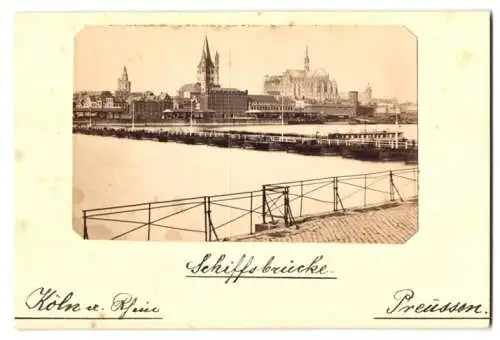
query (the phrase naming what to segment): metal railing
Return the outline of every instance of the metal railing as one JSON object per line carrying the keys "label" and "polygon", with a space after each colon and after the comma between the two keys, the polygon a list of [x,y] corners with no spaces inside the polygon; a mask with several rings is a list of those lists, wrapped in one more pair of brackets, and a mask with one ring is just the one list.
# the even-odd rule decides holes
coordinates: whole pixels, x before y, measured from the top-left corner
{"label": "metal railing", "polygon": [[[277,223],[281,222],[287,227],[295,226],[300,228],[300,222],[308,217],[370,207],[389,202],[400,202],[418,197],[418,168],[411,168],[362,174],[338,176],[305,180],[266,184],[259,190],[209,196],[204,196],[163,201],[83,210],[83,239],[105,239],[116,240],[120,239],[153,241],[160,240],[178,240],[215,241],[228,240],[235,236],[254,234],[256,224]],[[104,228],[113,235],[102,236],[99,230]]]}

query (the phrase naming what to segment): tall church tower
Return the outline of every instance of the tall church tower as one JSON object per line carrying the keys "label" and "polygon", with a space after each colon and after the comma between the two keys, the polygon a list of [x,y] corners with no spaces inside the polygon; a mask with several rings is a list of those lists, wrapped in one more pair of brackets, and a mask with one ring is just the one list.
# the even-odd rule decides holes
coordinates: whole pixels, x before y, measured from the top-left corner
{"label": "tall church tower", "polygon": [[201,56],[200,61],[197,68],[197,75],[198,81],[201,86],[201,93],[207,93],[211,86],[214,85],[215,79],[215,66],[211,58],[209,46],[207,36],[205,38]]}
{"label": "tall church tower", "polygon": [[304,68],[305,72],[309,72],[310,70],[310,62],[308,54],[308,46],[306,45],[305,53],[304,64]]}
{"label": "tall church tower", "polygon": [[124,66],[121,78],[118,79],[118,83],[117,92],[126,93],[130,93],[131,89],[131,83],[129,80],[127,71],[126,66]]}
{"label": "tall church tower", "polygon": [[120,100],[124,100],[127,98],[131,91],[131,81],[129,80],[126,66],[124,66],[123,70],[122,75],[117,81],[117,88],[115,92],[115,96]]}
{"label": "tall church tower", "polygon": [[372,98],[372,88],[370,83],[368,83],[366,88],[365,91],[365,98],[367,102],[371,102]]}
{"label": "tall church tower", "polygon": [[215,82],[214,80],[215,85],[220,85],[219,80],[219,55],[218,51],[216,51],[215,58]]}

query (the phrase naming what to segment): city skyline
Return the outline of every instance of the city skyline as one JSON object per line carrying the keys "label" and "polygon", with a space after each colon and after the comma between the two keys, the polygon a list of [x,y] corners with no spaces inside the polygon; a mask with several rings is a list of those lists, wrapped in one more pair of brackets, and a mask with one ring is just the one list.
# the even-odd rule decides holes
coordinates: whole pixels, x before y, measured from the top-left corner
{"label": "city skyline", "polygon": [[196,69],[201,53],[205,35],[207,35],[211,53],[220,52],[220,86],[237,88],[257,94],[263,93],[264,75],[282,74],[286,69],[303,69],[306,45],[308,47],[311,69],[324,69],[338,85],[339,92],[356,91],[362,92],[370,82],[375,98],[395,98],[401,101],[417,102],[417,39],[403,26],[354,26],[254,27],[232,27],[228,28],[202,27],[173,28],[166,26],[98,26],[85,28],[75,37],[75,68],[74,91],[95,91],[104,90],[115,91],[124,65],[127,69],[134,92],[151,91],[155,93],[164,92],[174,95],[183,84],[196,82]]}

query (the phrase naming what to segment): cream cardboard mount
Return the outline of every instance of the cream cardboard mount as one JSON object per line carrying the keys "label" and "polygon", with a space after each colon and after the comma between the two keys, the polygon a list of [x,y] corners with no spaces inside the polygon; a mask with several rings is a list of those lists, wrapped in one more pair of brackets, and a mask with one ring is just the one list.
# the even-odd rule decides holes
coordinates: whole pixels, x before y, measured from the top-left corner
{"label": "cream cardboard mount", "polygon": [[15,326],[20,329],[261,328],[488,328],[491,321],[490,132],[490,12],[258,13],[145,13],[17,14],[15,25],[16,217]]}

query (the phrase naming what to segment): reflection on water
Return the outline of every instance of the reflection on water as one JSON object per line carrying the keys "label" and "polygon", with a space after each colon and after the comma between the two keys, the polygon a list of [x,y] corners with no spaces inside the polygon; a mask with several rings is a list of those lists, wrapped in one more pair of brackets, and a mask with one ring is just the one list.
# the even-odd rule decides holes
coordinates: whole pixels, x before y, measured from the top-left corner
{"label": "reflection on water", "polygon": [[[399,163],[375,163],[336,157],[315,157],[279,152],[264,152],[252,150],[219,148],[203,145],[186,145],[169,142],[165,143],[83,135],[74,135],[74,185],[78,199],[73,202],[73,221],[80,221],[73,227],[81,233],[81,210],[111,206],[172,199],[259,190],[263,184],[270,183],[374,172],[396,169],[410,169],[415,167]],[[198,206],[188,213],[182,213],[156,223],[160,225],[198,229],[200,233],[191,233],[154,226],[150,231],[152,240],[204,240],[204,206]],[[387,199],[389,185],[388,178],[368,178],[368,183],[375,189],[368,192],[368,198],[359,187],[365,186],[365,178],[350,183],[340,183],[339,190],[343,195],[345,204],[356,204],[362,201]],[[302,208],[304,214],[327,210],[331,207],[333,183],[314,191],[316,199],[297,199],[292,202],[292,208],[296,216]],[[245,214],[242,209],[257,208],[261,203],[260,197],[253,197],[252,203],[248,197],[230,204],[240,209],[229,209],[214,205],[212,214],[215,226]],[[104,221],[93,221],[89,225],[90,236],[96,235],[100,238],[110,238],[141,224],[135,223],[108,223]],[[223,237],[250,232],[250,223],[259,223],[262,217],[256,213],[244,217],[219,229],[218,234]],[[324,133],[364,129],[364,126],[337,125],[293,126],[287,126],[285,132],[306,133]],[[150,219],[155,220],[182,210],[187,207],[178,206],[154,210]],[[122,238],[132,240],[146,240],[148,228],[142,228]],[[134,222],[148,221],[144,211],[119,217]],[[400,182],[399,185],[403,195],[415,193],[416,187],[410,182]],[[408,138],[417,138],[416,125],[401,125],[402,130]],[[252,131],[282,131],[280,126],[252,127]],[[307,191],[306,187],[291,189],[291,199]],[[250,127],[236,127],[238,131]]]}

